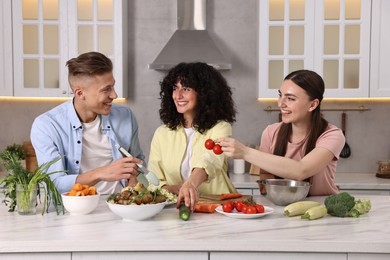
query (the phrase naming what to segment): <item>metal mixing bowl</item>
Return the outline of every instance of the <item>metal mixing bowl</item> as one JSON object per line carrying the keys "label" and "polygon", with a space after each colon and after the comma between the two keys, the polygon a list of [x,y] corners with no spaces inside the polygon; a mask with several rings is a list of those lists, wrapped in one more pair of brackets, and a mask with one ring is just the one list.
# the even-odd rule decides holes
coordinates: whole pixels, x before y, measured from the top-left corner
{"label": "metal mixing bowl", "polygon": [[300,181],[285,179],[266,179],[257,181],[261,194],[265,195],[268,199],[276,205],[283,206],[302,200],[306,197],[309,191],[311,184],[305,181]]}

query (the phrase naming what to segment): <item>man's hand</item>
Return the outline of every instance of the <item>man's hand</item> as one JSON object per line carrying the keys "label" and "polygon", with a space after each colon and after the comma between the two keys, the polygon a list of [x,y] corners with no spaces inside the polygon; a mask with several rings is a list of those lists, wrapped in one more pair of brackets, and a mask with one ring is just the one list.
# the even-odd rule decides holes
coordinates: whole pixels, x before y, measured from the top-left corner
{"label": "man's hand", "polygon": [[131,179],[132,175],[135,176],[138,174],[137,168],[138,170],[138,168],[137,164],[141,164],[143,162],[139,159],[134,157],[127,157],[119,159],[108,166],[102,167],[100,176],[102,182],[103,181],[117,181],[123,179]]}
{"label": "man's hand", "polygon": [[141,164],[143,162],[139,159],[134,157],[125,157],[115,161],[109,165],[97,168],[93,170],[84,173],[78,176],[76,180],[77,182],[90,185],[94,185],[101,181],[105,181],[109,182],[118,181],[124,179],[131,180],[129,181],[134,182],[135,176],[137,176],[138,172],[137,170],[138,168],[137,164]]}

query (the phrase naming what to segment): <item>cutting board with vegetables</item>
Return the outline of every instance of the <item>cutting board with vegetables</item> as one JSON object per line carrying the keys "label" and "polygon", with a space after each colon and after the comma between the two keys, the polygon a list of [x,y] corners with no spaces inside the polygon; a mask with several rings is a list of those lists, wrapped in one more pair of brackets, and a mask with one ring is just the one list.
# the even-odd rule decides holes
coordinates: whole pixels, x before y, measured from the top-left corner
{"label": "cutting board with vegetables", "polygon": [[246,201],[252,199],[252,196],[250,195],[241,195],[241,196],[237,198],[225,199],[221,199],[221,195],[217,194],[201,194],[198,203],[201,204],[222,204],[227,201],[229,200],[234,201],[241,200]]}

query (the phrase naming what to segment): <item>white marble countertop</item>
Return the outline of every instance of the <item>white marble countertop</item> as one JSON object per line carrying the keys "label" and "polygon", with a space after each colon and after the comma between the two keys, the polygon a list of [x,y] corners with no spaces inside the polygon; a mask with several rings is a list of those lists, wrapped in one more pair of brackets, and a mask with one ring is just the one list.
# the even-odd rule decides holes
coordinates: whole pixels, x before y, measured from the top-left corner
{"label": "white marble countertop", "polygon": [[[390,217],[390,196],[371,195],[364,198],[370,198],[373,206],[369,213],[358,218],[339,218],[328,216],[314,221],[302,220],[298,217],[287,217],[282,214],[283,207],[273,205],[264,197],[255,197],[256,201],[274,208],[274,213],[257,219],[236,219],[227,217],[218,213],[211,214],[199,213],[194,213],[189,221],[179,219],[178,210],[172,206],[165,208],[157,215],[151,219],[143,221],[127,222],[122,220],[110,211],[102,197],[97,209],[89,215],[75,216],[67,214],[57,216],[54,211],[44,215],[22,216],[16,212],[9,213],[4,205],[0,205],[0,253],[29,252],[73,252],[154,251],[171,251],[234,252],[333,252],[356,253],[390,253],[390,228],[388,224]],[[312,197],[309,199],[323,202],[324,197]]]}
{"label": "white marble countertop", "polygon": [[[347,190],[390,190],[390,179],[376,177],[375,173],[336,173],[335,177],[336,183],[340,189]],[[257,185],[256,180],[260,179],[258,175],[243,174],[238,174],[230,173],[229,176],[232,181],[233,185],[238,189],[243,188],[253,189],[258,188],[258,183]]]}

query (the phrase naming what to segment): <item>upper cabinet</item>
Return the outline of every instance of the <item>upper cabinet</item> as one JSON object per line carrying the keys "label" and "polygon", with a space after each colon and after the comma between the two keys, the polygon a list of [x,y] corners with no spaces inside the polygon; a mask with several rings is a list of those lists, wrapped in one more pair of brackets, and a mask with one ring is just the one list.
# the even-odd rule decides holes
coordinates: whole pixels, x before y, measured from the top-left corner
{"label": "upper cabinet", "polygon": [[259,1],[260,15],[259,52],[259,98],[277,98],[277,90],[285,76],[292,71],[300,69],[307,69],[314,70],[324,78],[326,88],[325,93],[325,98],[336,98],[369,97],[369,76],[371,5],[371,0],[266,0]]}
{"label": "upper cabinet", "polygon": [[389,31],[390,25],[390,1],[386,0],[373,0],[372,7],[372,27],[371,38],[372,36],[371,49],[370,92],[370,97],[390,97],[390,84],[388,79],[390,74],[390,35]]}
{"label": "upper cabinet", "polygon": [[114,68],[114,75],[116,79],[116,90],[119,97],[127,97],[127,84],[124,80],[127,71],[125,57],[127,57],[123,42],[125,38],[124,21],[127,9],[125,0],[70,0],[66,1],[54,0],[12,0],[12,7],[6,11],[12,12],[13,58],[13,96],[26,97],[68,97],[72,95],[67,78],[66,61],[84,52],[95,51],[103,53],[113,60]]}
{"label": "upper cabinet", "polygon": [[9,36],[12,35],[11,20],[12,19],[10,11],[11,9],[11,0],[2,0],[0,3],[0,95],[11,96],[12,94],[13,79],[12,74],[12,38]]}

